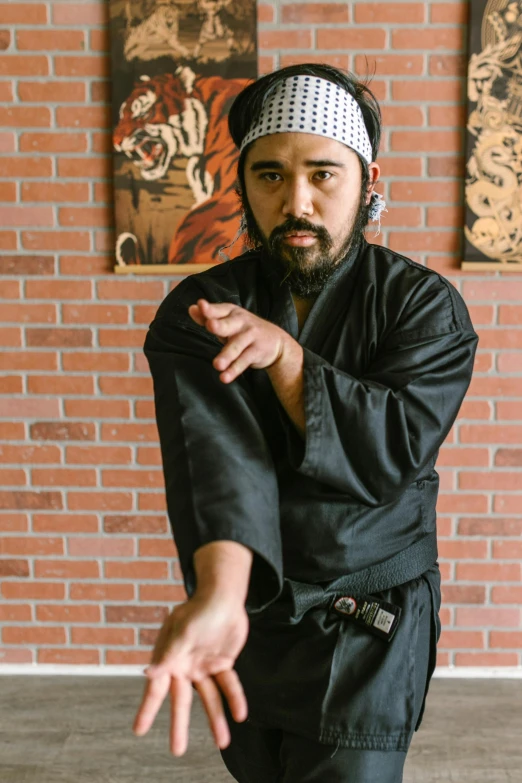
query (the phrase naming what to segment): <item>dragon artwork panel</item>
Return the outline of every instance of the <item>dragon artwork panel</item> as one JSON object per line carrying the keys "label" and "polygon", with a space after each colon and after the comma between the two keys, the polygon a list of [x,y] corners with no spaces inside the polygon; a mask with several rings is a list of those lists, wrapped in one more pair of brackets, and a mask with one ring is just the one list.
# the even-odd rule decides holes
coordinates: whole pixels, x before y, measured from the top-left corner
{"label": "dragon artwork panel", "polygon": [[113,138],[116,271],[150,272],[153,266],[174,274],[177,265],[219,263],[226,257],[222,250],[234,242],[239,232],[240,220],[239,200],[235,190],[238,153],[228,132],[228,111],[235,97],[257,74],[257,29],[255,0],[110,0],[111,43],[113,94]]}
{"label": "dragon artwork panel", "polygon": [[467,167],[465,187],[466,210],[464,267],[488,263],[488,269],[494,264],[500,269],[521,270],[522,259],[522,0],[475,0],[471,3],[470,56],[468,75],[468,122]]}

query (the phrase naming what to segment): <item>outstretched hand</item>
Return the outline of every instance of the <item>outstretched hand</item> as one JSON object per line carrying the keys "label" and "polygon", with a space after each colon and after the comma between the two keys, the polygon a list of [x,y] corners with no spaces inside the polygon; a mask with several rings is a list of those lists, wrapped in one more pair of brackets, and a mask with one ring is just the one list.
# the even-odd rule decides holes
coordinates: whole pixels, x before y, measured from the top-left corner
{"label": "outstretched hand", "polygon": [[175,756],[183,755],[188,746],[188,732],[194,685],[204,705],[216,744],[220,748],[226,748],[230,742],[230,732],[223,708],[222,695],[226,697],[233,719],[240,722],[247,718],[247,702],[239,677],[232,667],[246,641],[248,633],[248,616],[242,604],[226,602],[214,595],[202,597],[194,594],[190,599],[175,608],[163,623],[153,652],[151,664],[145,671],[148,681],[133,727],[135,734],[141,736],[149,731],[163,702],[170,692],[171,702],[170,749]]}
{"label": "outstretched hand", "polygon": [[213,365],[220,373],[220,380],[226,384],[234,380],[249,367],[260,369],[270,367],[281,359],[289,339],[288,333],[276,325],[233,303],[210,303],[205,299],[198,299],[197,304],[192,305],[187,309],[191,318],[217,337],[226,345],[213,360]]}

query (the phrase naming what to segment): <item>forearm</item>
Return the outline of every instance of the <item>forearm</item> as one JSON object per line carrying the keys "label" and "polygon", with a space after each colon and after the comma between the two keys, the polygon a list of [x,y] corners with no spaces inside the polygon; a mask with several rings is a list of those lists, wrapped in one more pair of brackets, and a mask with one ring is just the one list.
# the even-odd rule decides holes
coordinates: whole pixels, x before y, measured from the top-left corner
{"label": "forearm", "polygon": [[247,596],[253,557],[252,550],[240,543],[229,540],[217,540],[204,545],[196,550],[194,554],[194,566],[196,574],[196,594],[201,597],[218,594],[225,601],[239,602],[244,605]]}
{"label": "forearm", "polygon": [[304,437],[306,427],[304,405],[303,367],[304,359],[303,347],[289,335],[284,344],[284,348],[280,358],[266,370],[279,400],[301,436]]}

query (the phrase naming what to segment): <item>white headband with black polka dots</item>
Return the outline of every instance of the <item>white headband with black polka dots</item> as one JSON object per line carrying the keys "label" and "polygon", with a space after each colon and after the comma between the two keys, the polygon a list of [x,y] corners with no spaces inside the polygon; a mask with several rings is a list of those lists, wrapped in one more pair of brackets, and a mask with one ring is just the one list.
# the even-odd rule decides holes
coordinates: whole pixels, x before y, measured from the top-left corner
{"label": "white headband with black polka dots", "polygon": [[[241,143],[240,152],[249,144],[260,137],[274,133],[293,132],[311,133],[339,141],[359,153],[368,164],[372,162],[372,147],[361,110],[355,99],[340,86],[325,79],[306,75],[297,75],[275,85],[266,97],[259,115],[254,121]],[[370,220],[380,220],[381,211],[386,211],[386,205],[381,195],[373,191],[369,216]]]}

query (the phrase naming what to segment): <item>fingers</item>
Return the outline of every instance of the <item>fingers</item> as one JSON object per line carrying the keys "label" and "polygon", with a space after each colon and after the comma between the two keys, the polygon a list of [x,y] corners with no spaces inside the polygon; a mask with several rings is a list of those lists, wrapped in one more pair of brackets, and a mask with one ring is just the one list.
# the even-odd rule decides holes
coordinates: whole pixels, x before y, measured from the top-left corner
{"label": "fingers", "polygon": [[208,717],[210,726],[218,748],[226,748],[230,743],[230,732],[223,707],[222,698],[219,690],[212,677],[207,677],[195,684],[198,691]]}
{"label": "fingers", "polygon": [[170,689],[171,693],[171,727],[170,746],[172,754],[176,756],[180,756],[184,754],[187,749],[191,707],[193,698],[193,694],[192,685],[190,681],[184,678],[172,678]]}
{"label": "fingers", "polygon": [[249,330],[236,335],[232,340],[230,340],[227,344],[213,360],[212,364],[218,371],[222,372],[228,368],[231,362],[237,359],[252,342],[252,337]]}
{"label": "fingers", "polygon": [[227,701],[234,721],[241,722],[247,719],[248,713],[248,706],[245,694],[241,683],[235,670],[230,670],[217,673],[214,677]]}
{"label": "fingers", "polygon": [[146,685],[142,701],[134,722],[133,729],[134,733],[141,736],[147,733],[152,725],[161,706],[169,690],[171,676],[167,674],[149,681]]}
{"label": "fingers", "polygon": [[220,373],[220,380],[225,383],[229,383],[236,379],[240,375],[249,367],[258,361],[258,353],[253,345],[242,352],[240,356],[228,366],[226,371]]}

